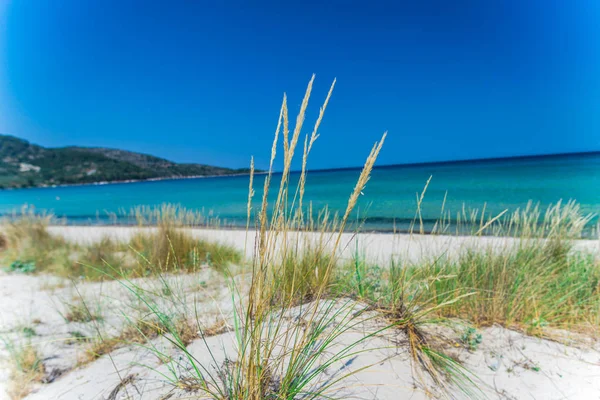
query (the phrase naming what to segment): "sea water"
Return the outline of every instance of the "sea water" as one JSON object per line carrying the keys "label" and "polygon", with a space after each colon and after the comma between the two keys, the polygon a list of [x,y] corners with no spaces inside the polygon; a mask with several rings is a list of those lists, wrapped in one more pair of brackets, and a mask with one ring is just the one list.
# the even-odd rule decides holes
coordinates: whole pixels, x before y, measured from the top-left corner
{"label": "sea water", "polygon": [[[530,200],[544,208],[559,201],[576,200],[580,205],[583,213],[600,214],[600,153],[587,154],[517,158],[447,163],[376,167],[359,200],[353,219],[362,221],[364,230],[407,230],[415,219],[417,204],[427,182],[431,178],[421,205],[421,219],[429,229],[441,216],[442,207],[453,218],[464,210],[485,209],[488,216],[525,207]],[[0,214],[9,214],[27,204],[39,211],[51,212],[60,217],[66,217],[69,223],[102,224],[116,217],[118,222],[131,222],[126,216],[131,208],[142,205],[149,206],[171,203],[212,214],[228,225],[245,226],[249,176],[231,176],[124,183],[7,190],[0,191]],[[326,207],[333,212],[343,213],[360,172],[360,168],[338,170],[308,171],[304,204],[316,211]],[[255,175],[255,191],[254,204],[261,201],[264,175]],[[280,175],[275,173],[269,199],[273,201]],[[300,173],[291,174],[292,182],[297,182]],[[598,223],[595,217],[589,226]]]}

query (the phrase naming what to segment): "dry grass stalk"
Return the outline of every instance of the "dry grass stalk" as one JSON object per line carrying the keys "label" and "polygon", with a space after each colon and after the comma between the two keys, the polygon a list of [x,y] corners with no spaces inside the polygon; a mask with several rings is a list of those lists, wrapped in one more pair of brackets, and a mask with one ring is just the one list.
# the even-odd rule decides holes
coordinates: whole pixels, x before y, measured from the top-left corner
{"label": "dry grass stalk", "polygon": [[298,205],[298,211],[300,222],[303,223],[303,199],[305,190],[306,176],[306,168],[308,160],[308,156],[316,139],[319,137],[318,130],[322,121],[324,114],[334,89],[336,81],[336,79],[334,79],[324,102],[320,110],[319,115],[316,121],[312,132],[309,138],[307,135],[305,138],[303,154],[301,173],[298,188],[299,188]]}
{"label": "dry grass stalk", "polygon": [[249,229],[251,216],[252,206],[252,199],[255,193],[253,188],[254,172],[254,159],[255,158],[251,157],[250,167],[249,182],[248,196],[247,205],[247,214],[246,231],[246,235],[244,243],[244,256],[247,256],[247,251],[246,247],[247,243],[247,236]]}
{"label": "dry grass stalk", "polygon": [[123,345],[123,343],[120,338],[116,337],[112,338],[106,338],[100,337],[92,340],[91,344],[86,347],[83,352],[79,354],[78,359],[78,365],[80,366],[85,365],[99,358],[104,355],[110,354],[114,350],[118,348]]}
{"label": "dry grass stalk", "polygon": [[[313,346],[315,338],[311,330],[302,327],[320,326],[323,321],[317,312],[325,286],[325,282],[335,264],[333,260],[341,237],[341,231],[332,249],[317,244],[316,252],[298,258],[300,245],[297,236],[289,233],[302,224],[297,204],[301,205],[304,192],[307,156],[318,135],[318,128],[333,88],[330,89],[310,139],[306,141],[303,156],[303,175],[295,192],[295,197],[289,210],[289,174],[312,88],[314,75],[307,88],[291,138],[289,139],[287,102],[285,96],[280,115],[283,126],[284,153],[281,179],[269,224],[267,218],[267,194],[270,184],[271,168],[266,180],[255,246],[258,251],[253,260],[253,274],[242,326],[240,343],[241,353],[237,369],[241,377],[237,389],[242,391],[244,399],[262,399],[266,396],[290,397],[289,391],[300,390],[295,383],[301,370],[290,369],[284,366],[283,359],[276,355],[281,349],[288,359],[285,364],[302,367],[308,361],[302,349]],[[284,316],[294,303],[294,295],[312,273],[319,282],[310,285],[317,291],[309,296],[314,299],[306,318],[306,323],[301,326],[286,325]],[[339,226],[343,229],[360,194],[367,182],[376,158],[384,140],[374,146],[351,196],[346,212]],[[308,272],[307,276],[295,273],[294,269],[302,258],[306,261],[302,270]],[[328,257],[322,265],[315,269],[313,255]],[[273,316],[273,304],[281,310]],[[282,268],[279,260],[283,260],[284,265],[292,266]],[[274,143],[271,160],[275,158]],[[330,217],[326,213],[325,222]],[[296,239],[296,244],[288,242]],[[277,386],[272,387],[277,379]]]}

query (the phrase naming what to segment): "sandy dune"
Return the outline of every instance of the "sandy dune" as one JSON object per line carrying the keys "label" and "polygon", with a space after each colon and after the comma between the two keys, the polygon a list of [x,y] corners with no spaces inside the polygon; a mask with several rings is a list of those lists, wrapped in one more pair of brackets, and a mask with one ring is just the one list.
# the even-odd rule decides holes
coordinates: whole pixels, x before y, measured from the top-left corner
{"label": "sandy dune", "polygon": [[[26,399],[49,400],[107,399],[122,379],[131,377],[131,382],[115,398],[147,399],[188,398],[194,393],[174,389],[160,374],[168,373],[168,368],[144,346],[132,345],[123,347],[86,365],[77,367],[78,356],[84,351],[84,343],[68,341],[71,332],[77,331],[92,336],[95,328],[92,323],[66,322],[61,316],[63,301],[71,301],[75,292],[70,286],[61,287],[54,278],[13,275],[0,275],[0,315],[3,332],[16,331],[23,326],[33,326],[37,335],[32,340],[40,350],[51,382],[41,385]],[[596,343],[577,341],[577,346],[571,346],[552,341],[529,337],[497,326],[480,330],[483,337],[481,345],[473,352],[458,344],[461,331],[445,330],[443,334],[456,343],[453,353],[474,376],[477,386],[469,396],[454,388],[452,392],[455,398],[560,399],[597,399],[600,395],[600,348]],[[329,379],[339,373],[372,365],[372,367],[353,375],[343,384],[334,386],[331,394],[346,398],[370,399],[427,398],[425,388],[414,372],[406,346],[397,346],[385,337],[375,337],[363,343],[359,349],[368,351],[359,354],[339,369],[332,368],[322,379]],[[119,311],[129,299],[115,282],[105,284],[80,284],[79,289],[88,302],[103,301],[103,330],[115,336],[124,323]],[[207,338],[206,342],[199,339],[190,344],[191,353],[210,369],[216,362],[208,357],[207,346],[217,355],[232,357],[235,353],[235,343],[232,333],[225,333]],[[210,294],[199,291],[196,300],[207,325],[224,310],[232,309],[226,292],[213,288]],[[364,327],[358,327],[339,338],[338,347],[350,343],[364,333]],[[178,350],[165,339],[154,339],[153,344],[176,359]],[[0,377],[0,398],[7,398],[8,370],[3,368]],[[208,270],[204,276],[185,277],[191,291],[195,282],[211,278]],[[428,388],[435,397],[442,398],[441,390],[432,385]],[[393,339],[402,343],[402,333],[395,332]],[[181,366],[178,370],[183,376],[190,371]]]}
{"label": "sandy dune", "polygon": [[[199,394],[175,388],[161,375],[169,373],[168,366],[145,347],[137,345],[124,346],[87,364],[79,365],[78,361],[85,352],[87,342],[72,340],[75,333],[88,337],[96,336],[99,330],[105,337],[118,336],[126,322],[125,316],[135,300],[118,282],[98,283],[78,283],[76,291],[71,283],[54,277],[17,275],[0,272],[0,335],[6,340],[19,342],[23,327],[32,327],[36,333],[30,340],[36,346],[44,362],[48,382],[40,385],[26,398],[32,400],[127,399],[150,399],[199,398]],[[600,399],[600,345],[591,339],[564,332],[555,332],[560,342],[536,338],[497,326],[481,329],[482,342],[475,350],[466,348],[459,339],[465,327],[458,322],[454,327],[431,327],[431,334],[447,338],[452,354],[472,373],[471,377],[477,385],[468,393],[461,392],[457,387],[451,387],[450,395],[455,398],[553,399]],[[371,338],[361,344],[362,351],[343,365],[336,365],[319,378],[322,382],[353,370],[359,372],[331,389],[330,395],[345,398],[389,400],[403,398],[419,399],[444,397],[442,388],[434,385],[426,375],[419,379],[419,371],[411,362],[403,333],[392,332],[385,335]],[[383,261],[393,256],[401,256],[416,261],[422,258],[455,253],[468,247],[491,246],[499,249],[515,244],[511,239],[406,235],[362,234],[356,237],[344,233],[342,256],[349,257],[356,252],[356,242],[366,258]],[[233,308],[228,289],[221,278],[208,268],[196,274],[171,277],[172,283],[187,295],[178,312],[185,314],[193,308],[200,310],[200,326],[209,326],[222,318],[230,322]],[[235,358],[236,352],[234,336],[230,331],[192,342],[188,348],[206,368],[213,368],[226,357]],[[69,227],[51,227],[52,232],[80,242],[98,240],[107,235],[115,239],[126,240],[135,232],[134,228],[110,227]],[[217,241],[250,251],[253,237],[242,231],[210,230],[193,230],[195,236]],[[65,304],[78,301],[80,293],[88,304],[99,304],[97,311],[102,317],[101,322],[68,322],[63,317],[66,312]],[[9,375],[6,346],[0,346],[0,399],[8,399]],[[353,341],[374,327],[366,323],[340,336],[332,351]],[[181,359],[179,350],[162,337],[150,342],[174,359]],[[599,252],[598,242],[582,241],[575,245],[582,251]],[[182,377],[190,373],[189,366],[181,362],[176,369]],[[152,286],[159,284],[147,278],[139,283]],[[208,347],[217,355],[217,361],[208,357]],[[127,384],[119,387],[121,380],[126,380]],[[174,306],[163,304],[166,309]]]}

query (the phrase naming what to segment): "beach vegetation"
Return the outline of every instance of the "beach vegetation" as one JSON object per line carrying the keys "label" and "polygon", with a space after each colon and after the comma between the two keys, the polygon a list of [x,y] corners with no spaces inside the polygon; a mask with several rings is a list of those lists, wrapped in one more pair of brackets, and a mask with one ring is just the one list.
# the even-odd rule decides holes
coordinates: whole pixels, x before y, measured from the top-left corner
{"label": "beach vegetation", "polygon": [[8,394],[14,400],[18,400],[24,398],[31,393],[35,386],[43,383],[46,373],[42,359],[36,347],[28,340],[23,341],[17,340],[12,340],[5,338],[1,338],[5,348],[8,352],[10,365],[10,384],[8,388]]}
{"label": "beach vegetation", "polygon": [[6,268],[7,272],[13,272],[24,273],[26,274],[35,272],[36,268],[34,263],[32,262],[24,262],[17,260],[13,261],[7,269]]}
{"label": "beach vegetation", "polygon": [[81,366],[94,361],[104,355],[106,355],[125,344],[119,337],[111,337],[95,336],[85,341],[87,344],[83,351],[78,355],[78,365]]}
{"label": "beach vegetation", "polygon": [[65,303],[67,310],[63,317],[67,322],[82,322],[84,323],[94,321],[99,321],[103,319],[102,315],[99,313],[92,312],[88,307],[83,301],[79,301],[74,303]]}
{"label": "beach vegetation", "polygon": [[68,344],[75,344],[79,342],[83,342],[91,340],[90,339],[87,335],[78,330],[74,330],[69,332],[70,338],[66,340],[67,345]]}
{"label": "beach vegetation", "polygon": [[[506,221],[496,220],[502,232],[512,232],[514,238],[509,241],[498,239],[462,249],[455,249],[435,257],[422,257],[416,262],[394,259],[385,265],[369,262],[358,257],[340,268],[336,290],[353,293],[358,297],[377,303],[378,307],[396,309],[400,303],[405,313],[411,309],[410,304],[414,304],[417,310],[431,309],[429,315],[438,318],[459,318],[481,326],[498,324],[532,334],[544,334],[544,328],[556,328],[596,333],[600,327],[600,265],[597,257],[575,249],[573,240],[579,238],[589,216],[582,215],[577,204],[570,203],[553,205],[544,213],[529,210],[516,212]],[[493,225],[482,222],[482,227],[492,229]]]}
{"label": "beach vegetation", "polygon": [[[2,225],[2,230],[6,238],[6,244],[4,250],[0,253],[0,257],[5,264],[14,266],[14,271],[20,272],[32,272],[44,268],[53,268],[58,254],[71,246],[62,238],[51,235],[46,228],[54,219],[53,215],[42,213],[36,213],[34,208],[24,207],[21,213],[8,218],[4,218]],[[26,269],[23,271],[21,267]]]}
{"label": "beach vegetation", "polygon": [[22,332],[25,338],[30,338],[37,335],[37,334],[34,328],[29,326],[26,326],[22,328]]}
{"label": "beach vegetation", "polygon": [[273,276],[274,284],[279,288],[278,302],[281,304],[291,303],[296,304],[301,304],[314,299],[319,293],[327,290],[331,284],[333,277],[329,270],[329,266],[333,261],[333,257],[328,250],[320,243],[312,244],[306,243],[302,245],[289,250],[287,254],[282,259],[280,265],[274,270],[278,271]]}
{"label": "beach vegetation", "polygon": [[0,233],[0,252],[4,251],[6,249],[8,240],[7,239],[5,234],[1,232]]}
{"label": "beach vegetation", "polygon": [[471,327],[467,327],[464,331],[460,338],[462,343],[471,351],[476,351],[480,343],[482,343],[483,339],[482,335],[478,332],[476,328]]}
{"label": "beach vegetation", "polygon": [[194,238],[190,232],[180,227],[164,224],[160,224],[155,231],[143,231],[136,234],[131,238],[129,246],[139,257],[141,261],[138,267],[138,275],[151,275],[154,269],[164,272],[172,271],[191,272],[196,270],[203,266],[208,266],[223,271],[233,264],[239,265],[242,261],[241,253],[230,246]]}
{"label": "beach vegetation", "polygon": [[[211,364],[217,366],[217,374],[211,373],[207,364],[196,359],[188,350],[185,330],[178,329],[171,316],[173,309],[123,275],[119,276],[126,289],[138,299],[164,330],[163,335],[184,354],[183,359],[169,359],[170,380],[174,387],[201,392],[209,398],[220,399],[268,399],[321,398],[339,382],[353,372],[347,372],[332,380],[320,382],[322,371],[342,364],[350,357],[356,356],[358,345],[376,332],[329,352],[330,347],[365,318],[364,307],[353,300],[331,300],[326,297],[334,273],[337,251],[345,225],[360,193],[368,181],[372,167],[384,141],[376,143],[368,157],[357,184],[350,195],[346,212],[338,225],[330,246],[325,246],[322,236],[312,247],[301,243],[297,232],[305,226],[301,205],[306,177],[305,166],[297,188],[291,187],[289,177],[293,158],[300,135],[313,81],[308,86],[294,129],[290,131],[286,97],[283,102],[273,144],[270,168],[264,182],[262,202],[258,206],[255,224],[256,228],[255,248],[246,280],[241,282],[231,275],[226,275],[230,286],[233,311],[230,324],[237,353],[221,363],[210,351]],[[272,205],[268,201],[268,193],[272,186],[273,166],[279,139],[283,142],[283,169],[276,193],[276,200]],[[333,89],[332,85],[312,132],[305,140],[303,159],[305,163],[313,143],[318,136],[318,128]],[[177,260],[188,253],[185,246],[183,252],[170,243],[156,260]],[[199,324],[194,331],[206,345],[209,334],[217,334],[227,327],[225,323],[208,329]],[[171,288],[159,292],[164,297],[173,296],[177,291]],[[185,363],[192,375],[182,376],[180,363]],[[248,210],[252,209],[251,201],[253,189],[250,185]],[[160,351],[155,349],[159,358],[164,358]]]}
{"label": "beach vegetation", "polygon": [[451,299],[450,293],[473,291],[473,295],[439,309],[440,314],[449,317],[461,317],[483,326],[496,323],[525,330],[530,333],[540,332],[547,326],[582,331],[597,330],[600,326],[599,312],[600,308],[600,268],[593,256],[569,252],[566,243],[547,242],[522,244],[513,249],[469,251],[455,259],[443,259],[409,268],[415,279],[422,279],[437,275],[446,277],[435,281],[429,288],[431,295],[439,305]]}
{"label": "beach vegetation", "polygon": [[[128,277],[139,277],[150,276],[171,271],[191,272],[206,266],[223,271],[231,265],[238,265],[242,263],[241,252],[227,245],[193,237],[188,228],[200,219],[199,214],[184,209],[178,206],[164,205],[157,209],[137,209],[137,217],[140,224],[136,234],[124,241],[105,235],[99,240],[83,243],[69,241],[59,235],[50,233],[49,226],[60,223],[52,214],[37,214],[33,208],[24,208],[22,212],[3,220],[2,229],[6,237],[6,245],[4,250],[0,252],[0,261],[8,265],[8,272],[33,273],[48,273],[68,278],[106,279],[109,275],[105,273],[108,265],[119,270]],[[158,224],[153,227],[141,224],[152,221]]]}

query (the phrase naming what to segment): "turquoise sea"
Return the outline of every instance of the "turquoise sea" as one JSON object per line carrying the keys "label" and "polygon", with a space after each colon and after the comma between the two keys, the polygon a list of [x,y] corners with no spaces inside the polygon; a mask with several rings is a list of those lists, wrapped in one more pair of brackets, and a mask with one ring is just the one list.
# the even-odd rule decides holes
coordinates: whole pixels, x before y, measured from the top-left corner
{"label": "turquoise sea", "polygon": [[[455,214],[463,209],[486,208],[488,215],[525,206],[530,200],[544,207],[560,200],[576,200],[585,213],[600,213],[600,152],[587,154],[533,157],[446,163],[376,167],[359,203],[358,212],[360,219],[365,218],[364,230],[406,230],[415,215],[417,196],[422,190],[428,178],[432,178],[422,205],[422,215],[427,227],[440,217],[441,206],[446,195],[445,209]],[[19,209],[25,204],[33,205],[37,211],[50,211],[60,217],[66,217],[69,223],[84,224],[107,224],[111,213],[117,213],[120,223],[130,222],[123,214],[138,205],[152,206],[164,203],[176,203],[188,208],[210,212],[226,224],[245,226],[248,176],[221,177],[80,186],[10,190],[0,191],[0,214],[7,214]],[[328,206],[330,210],[343,211],[361,169],[336,170],[312,171],[308,173],[305,203],[311,202],[315,210]],[[255,203],[260,201],[263,176],[257,175],[255,181]],[[294,172],[292,179],[297,179],[299,174]],[[273,181],[277,182],[279,176],[275,175]],[[597,223],[597,217],[590,225]]]}

